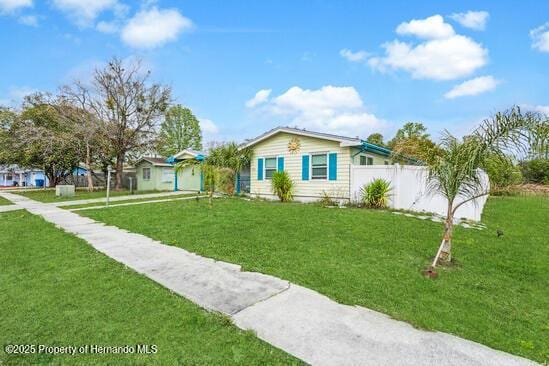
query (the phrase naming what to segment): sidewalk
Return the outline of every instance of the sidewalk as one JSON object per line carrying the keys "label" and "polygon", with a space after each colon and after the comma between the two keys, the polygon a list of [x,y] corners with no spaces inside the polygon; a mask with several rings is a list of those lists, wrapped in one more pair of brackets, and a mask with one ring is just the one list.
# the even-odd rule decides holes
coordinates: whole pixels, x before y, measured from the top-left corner
{"label": "sidewalk", "polygon": [[531,361],[444,333],[418,330],[406,323],[391,319],[383,314],[360,307],[339,304],[316,292],[274,277],[254,272],[241,272],[240,266],[202,257],[176,247],[165,245],[142,235],[128,232],[112,226],[108,226],[51,205],[40,203],[21,196],[0,192],[0,195],[65,230],[85,240],[98,250],[192,301],[206,309],[219,312],[231,317],[238,327],[254,331],[259,338],[311,364],[330,365],[531,365]]}

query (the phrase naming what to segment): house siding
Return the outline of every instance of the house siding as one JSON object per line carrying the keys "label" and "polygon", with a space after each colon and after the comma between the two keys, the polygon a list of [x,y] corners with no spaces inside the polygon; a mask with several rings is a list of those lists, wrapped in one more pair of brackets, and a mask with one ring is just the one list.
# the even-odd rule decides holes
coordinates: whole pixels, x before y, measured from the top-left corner
{"label": "house siding", "polygon": [[[155,166],[148,162],[144,161],[139,164],[136,168],[136,174],[138,182],[138,191],[154,190],[165,191],[173,190],[174,187],[173,178],[168,182],[162,182],[162,169],[169,169],[173,177],[173,168],[169,167]],[[151,172],[150,179],[147,180],[143,179],[143,168],[150,168]]]}
{"label": "house siding", "polygon": [[[201,181],[200,177],[201,173],[201,168],[198,166],[193,166],[195,167],[188,166],[178,173],[178,190],[185,190],[200,191],[201,189],[200,183]],[[194,168],[194,174],[192,173]]]}
{"label": "house siding", "polygon": [[[250,178],[250,194],[259,196],[272,197],[271,180],[263,177],[263,180],[258,180],[258,158],[275,157],[284,157],[284,168],[294,183],[294,198],[302,200],[313,200],[321,198],[324,192],[334,198],[349,199],[349,178],[351,159],[350,147],[340,147],[339,142],[287,133],[279,133],[253,146],[254,156],[251,166]],[[313,180],[310,176],[308,180],[302,180],[302,154],[337,152],[337,180],[331,180]],[[293,153],[288,152],[288,143],[292,137],[297,137],[300,141],[300,151]]]}
{"label": "house siding", "polygon": [[351,153],[351,164],[354,165],[360,165],[360,156],[362,155],[368,157],[372,157],[373,159],[373,165],[385,165],[385,161],[387,161],[390,165],[392,161],[390,158],[385,156],[378,155],[374,153],[368,151],[366,152],[360,152],[360,149],[354,147],[350,149]]}
{"label": "house siding", "polygon": [[[172,191],[175,185],[174,178],[174,172],[172,167],[156,166],[146,161],[143,161],[136,166],[136,174],[138,182],[138,191],[147,191],[151,190],[166,191]],[[194,176],[192,173],[192,167],[185,167],[178,175],[178,190],[185,190],[200,191],[200,167],[194,167]],[[143,168],[151,168],[151,175],[149,180],[143,179]],[[168,182],[162,180],[164,168],[165,169],[169,170],[171,178]]]}

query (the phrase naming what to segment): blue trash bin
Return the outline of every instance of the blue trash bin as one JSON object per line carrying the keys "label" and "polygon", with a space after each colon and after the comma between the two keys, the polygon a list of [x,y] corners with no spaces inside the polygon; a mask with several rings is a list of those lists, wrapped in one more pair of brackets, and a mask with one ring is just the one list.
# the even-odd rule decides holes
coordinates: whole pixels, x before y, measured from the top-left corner
{"label": "blue trash bin", "polygon": [[35,185],[38,187],[43,187],[44,185],[44,179],[35,179]]}

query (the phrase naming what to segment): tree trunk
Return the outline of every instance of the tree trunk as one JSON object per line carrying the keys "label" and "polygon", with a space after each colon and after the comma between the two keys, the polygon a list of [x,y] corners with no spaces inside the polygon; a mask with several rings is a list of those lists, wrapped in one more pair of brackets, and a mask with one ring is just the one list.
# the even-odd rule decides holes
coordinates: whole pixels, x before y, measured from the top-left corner
{"label": "tree trunk", "polygon": [[117,153],[115,175],[116,175],[115,179],[116,181],[115,186],[115,190],[117,191],[121,190],[122,186],[123,165],[124,161],[125,155],[124,153],[119,153],[118,155]]}
{"label": "tree trunk", "polygon": [[446,262],[450,262],[452,257],[451,252],[452,247],[453,225],[454,225],[453,204],[449,201],[447,215],[445,223],[445,227],[443,240],[442,247],[440,254],[439,261]]}
{"label": "tree trunk", "polygon": [[86,173],[88,185],[88,191],[92,192],[94,188],[93,185],[92,173],[91,168],[91,156],[89,143],[86,143],[86,160],[85,162],[87,171]]}

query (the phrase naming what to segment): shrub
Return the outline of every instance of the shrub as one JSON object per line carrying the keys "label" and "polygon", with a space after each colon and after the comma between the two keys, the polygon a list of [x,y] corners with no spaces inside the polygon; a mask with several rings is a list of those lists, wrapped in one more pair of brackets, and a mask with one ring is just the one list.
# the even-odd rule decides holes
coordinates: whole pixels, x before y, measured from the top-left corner
{"label": "shrub", "polygon": [[392,189],[390,186],[392,184],[388,181],[380,178],[377,178],[368,184],[364,185],[361,190],[362,201],[364,205],[370,208],[386,208],[388,203],[389,194]]}
{"label": "shrub", "polygon": [[503,158],[495,155],[489,157],[485,162],[483,167],[490,179],[491,188],[495,191],[503,190],[506,187],[513,185],[522,183],[522,175],[519,167],[513,164],[513,163],[509,158],[505,157]]}
{"label": "shrub", "polygon": [[235,191],[235,181],[236,177],[234,172],[232,169],[228,168],[223,168],[219,169],[219,187],[221,191],[231,196],[234,195]]}
{"label": "shrub", "polygon": [[526,161],[521,163],[521,168],[524,179],[526,183],[549,184],[549,159],[532,159],[534,160]]}
{"label": "shrub", "polygon": [[284,171],[280,172],[274,172],[272,176],[272,189],[273,193],[277,195],[281,202],[288,202],[293,200],[293,193],[294,185],[287,172]]}

